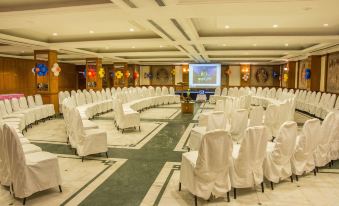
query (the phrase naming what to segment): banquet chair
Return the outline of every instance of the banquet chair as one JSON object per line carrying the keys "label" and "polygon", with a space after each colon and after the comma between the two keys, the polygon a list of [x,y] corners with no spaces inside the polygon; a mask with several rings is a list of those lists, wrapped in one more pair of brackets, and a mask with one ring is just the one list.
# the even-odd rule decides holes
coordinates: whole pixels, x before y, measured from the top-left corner
{"label": "banquet chair", "polygon": [[12,114],[10,115],[7,113],[5,105],[3,101],[0,101],[0,120],[2,120],[4,122],[11,123],[9,124],[16,125],[15,127],[21,132],[25,129],[26,129],[27,123],[26,125],[25,116],[22,114]]}
{"label": "banquet chair", "polygon": [[313,154],[316,147],[316,144],[318,140],[320,128],[321,128],[319,119],[314,118],[306,121],[302,129],[302,133],[301,134],[297,136],[295,151],[291,159],[292,167],[292,173],[296,176],[296,180],[298,181],[298,177],[306,172],[307,173],[312,171],[313,170],[314,171],[314,175],[316,175],[315,164],[314,158]]}
{"label": "banquet chair", "polygon": [[321,113],[321,118],[324,119],[328,113],[332,111],[334,108],[336,102],[337,96],[336,98],[336,94],[332,94],[329,99],[329,100],[323,109]]}
{"label": "banquet chair", "polygon": [[224,101],[222,100],[217,100],[216,103],[216,107],[215,105],[214,111],[224,111]]}
{"label": "banquet chair", "polygon": [[[27,97],[28,107],[34,109],[32,108],[39,109],[41,114],[42,119],[44,119],[48,118],[49,114],[49,109],[48,107],[44,105],[40,106],[36,105],[35,101],[34,100],[33,96],[29,96]],[[24,100],[23,103],[24,104],[25,104]]]}
{"label": "banquet chair", "polygon": [[197,126],[192,129],[190,135],[188,143],[188,146],[189,150],[195,150],[195,151],[199,150],[201,143],[203,137],[206,132],[217,129],[226,130],[227,126],[226,120],[223,112],[221,111],[215,111],[210,113],[209,113],[207,117],[207,121],[205,126]]}
{"label": "banquet chair", "polygon": [[55,109],[53,104],[44,104],[42,98],[40,94],[38,94],[34,95],[34,97],[36,106],[41,106],[48,107],[48,116],[50,117],[55,116]]}
{"label": "banquet chair", "polygon": [[269,104],[265,112],[264,123],[264,125],[268,127],[271,130],[272,136],[270,139],[273,139],[273,137],[276,137],[278,133],[280,125],[280,121],[279,114],[280,114],[279,110],[279,106],[274,104]]}
{"label": "banquet chair", "polygon": [[69,92],[70,91],[64,91],[64,95],[66,99],[67,98],[71,96]]}
{"label": "banquet chair", "polygon": [[210,95],[209,102],[210,103],[216,103],[216,97],[220,96],[221,94],[221,88],[219,87],[218,86],[215,90],[214,95]]}
{"label": "banquet chair", "polygon": [[79,112],[77,109],[73,109],[71,114],[72,114],[73,119],[71,120],[75,138],[77,154],[82,158],[82,162],[84,159],[84,157],[92,154],[105,153],[108,159],[108,155],[107,150],[108,152],[107,143],[107,134],[104,130],[98,129],[86,129],[85,130],[84,125]]}
{"label": "banquet chair", "polygon": [[137,112],[133,110],[125,110],[123,107],[123,105],[120,100],[117,99],[114,104],[115,106],[115,118],[117,123],[118,129],[121,129],[123,134],[125,129],[130,128],[134,128],[138,127],[140,132],[140,113]]}
{"label": "banquet chair", "polygon": [[24,97],[19,97],[21,98],[17,99],[20,109],[24,111],[30,111],[34,113],[35,117],[35,118],[37,122],[43,119],[43,111],[42,113],[41,109],[37,108],[29,108],[27,102],[26,98]]}
{"label": "banquet chair", "polygon": [[221,96],[227,96],[227,91],[228,93],[227,87],[224,87],[222,90]]}
{"label": "banquet chair", "polygon": [[330,156],[331,162],[333,165],[333,161],[339,159],[339,125],[339,110],[334,110],[335,118],[335,124],[331,126],[333,126],[333,135],[331,140],[330,138],[330,146],[331,144],[330,151]]}
{"label": "banquet chair", "polygon": [[20,109],[19,104],[17,99],[13,98],[11,101],[11,102],[7,99],[4,100],[6,108],[6,109],[9,114],[13,112],[15,114],[24,114],[25,116],[25,121],[29,122],[30,125],[34,123],[36,121],[36,117],[34,113],[31,111],[25,111]]}
{"label": "banquet chair", "polygon": [[315,164],[316,168],[322,167],[326,165],[331,162],[331,158],[330,154],[331,148],[331,143],[335,136],[339,134],[335,131],[336,123],[336,118],[335,113],[331,112],[326,115],[326,116],[323,122],[322,122],[319,135],[320,135],[319,141],[316,143],[316,147],[313,156],[314,156]]}
{"label": "banquet chair", "polygon": [[296,143],[297,131],[298,130],[297,123],[292,121],[288,121],[283,124],[280,128],[277,136],[273,142],[268,142],[267,149],[266,157],[264,161],[263,168],[265,178],[271,182],[271,187],[273,191],[273,183],[278,183],[279,181],[290,177],[292,182],[293,182],[292,172],[291,167],[291,158],[295,148]]}
{"label": "banquet chair", "polygon": [[195,196],[195,205],[197,205],[197,197],[200,197],[206,200],[212,195],[219,197],[227,196],[228,201],[230,201],[229,192],[231,189],[231,184],[229,174],[229,169],[232,163],[231,155],[232,153],[232,141],[227,130],[212,130],[204,134],[202,140],[200,149],[197,151],[193,151],[182,154],[182,158],[180,175],[179,190],[180,192],[182,186]]}
{"label": "banquet chair", "polygon": [[62,114],[62,104],[63,100],[67,97],[66,96],[63,91],[60,91],[58,94],[59,109],[59,113]]}
{"label": "banquet chair", "polygon": [[245,134],[243,140],[240,145],[235,143],[233,146],[232,158],[233,156],[233,163],[230,169],[230,178],[232,186],[234,189],[234,197],[236,200],[236,189],[241,188],[250,188],[257,185],[261,184],[262,192],[264,192],[263,175],[263,163],[265,158],[267,142],[270,136],[269,130],[264,126],[258,126],[254,127],[250,127],[246,129]]}
{"label": "banquet chair", "polygon": [[248,126],[250,127],[255,126],[259,126],[263,125],[263,122],[264,110],[262,106],[255,106],[251,108],[251,110],[249,114],[249,119]]}
{"label": "banquet chair", "polygon": [[61,185],[61,178],[57,156],[53,154],[46,152],[38,152],[26,154],[24,152],[21,144],[17,135],[14,130],[7,125],[4,126],[5,147],[5,151],[8,154],[6,158],[8,163],[9,172],[10,176],[11,188],[15,197],[19,198],[23,198],[23,204],[25,206],[26,198],[37,192],[49,189],[58,186],[61,193],[62,192]]}
{"label": "banquet chair", "polygon": [[242,142],[241,141],[243,138],[244,133],[247,127],[248,121],[248,110],[244,109],[238,109],[232,113],[230,123],[231,127],[230,128],[230,132],[233,140],[238,142]]}

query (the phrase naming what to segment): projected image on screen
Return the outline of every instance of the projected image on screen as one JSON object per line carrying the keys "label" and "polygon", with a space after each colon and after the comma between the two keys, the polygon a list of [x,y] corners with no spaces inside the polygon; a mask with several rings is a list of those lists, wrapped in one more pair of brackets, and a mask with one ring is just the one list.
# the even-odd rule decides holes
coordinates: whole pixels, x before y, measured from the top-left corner
{"label": "projected image on screen", "polygon": [[190,87],[195,88],[211,88],[220,86],[220,64],[190,64],[189,66],[190,70],[189,77],[189,83]]}

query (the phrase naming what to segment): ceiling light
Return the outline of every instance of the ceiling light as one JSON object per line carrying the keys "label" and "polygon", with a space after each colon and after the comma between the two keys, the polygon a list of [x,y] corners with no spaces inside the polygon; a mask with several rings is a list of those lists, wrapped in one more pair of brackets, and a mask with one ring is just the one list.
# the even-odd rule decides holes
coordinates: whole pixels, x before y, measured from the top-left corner
{"label": "ceiling light", "polygon": [[107,50],[110,48],[107,46],[104,48]]}
{"label": "ceiling light", "polygon": [[161,48],[164,46],[162,45],[158,46]]}
{"label": "ceiling light", "polygon": [[326,23],[322,25],[325,27],[328,27],[330,25]]}
{"label": "ceiling light", "polygon": [[254,47],[258,46],[256,45],[258,44],[253,44]]}
{"label": "ceiling light", "polygon": [[285,66],[284,71],[287,71],[289,69],[286,67]]}
{"label": "ceiling light", "polygon": [[135,48],[135,46],[132,46],[132,48]]}
{"label": "ceiling light", "polygon": [[21,51],[21,53],[25,53],[25,51]]}
{"label": "ceiling light", "polygon": [[92,30],[90,30],[89,33],[92,34],[95,32]]}
{"label": "ceiling light", "polygon": [[134,28],[130,28],[129,30],[130,32],[134,32],[135,31]]}
{"label": "ceiling light", "polygon": [[226,44],[222,44],[222,46],[226,46]]}
{"label": "ceiling light", "polygon": [[274,23],[273,28],[277,28],[278,26],[279,25],[275,24]]}
{"label": "ceiling light", "polygon": [[229,25],[225,25],[225,29],[229,29],[231,27]]}
{"label": "ceiling light", "polygon": [[58,36],[58,33],[55,32],[51,35],[55,36]]}
{"label": "ceiling light", "polygon": [[285,43],[285,46],[288,47],[290,45],[287,43]]}

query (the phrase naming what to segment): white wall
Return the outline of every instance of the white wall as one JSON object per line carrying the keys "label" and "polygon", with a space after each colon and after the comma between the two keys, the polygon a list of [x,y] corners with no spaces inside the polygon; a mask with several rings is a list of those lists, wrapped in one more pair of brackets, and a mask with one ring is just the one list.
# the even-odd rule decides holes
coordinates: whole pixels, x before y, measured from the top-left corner
{"label": "white wall", "polygon": [[152,67],[149,66],[140,66],[140,85],[150,85],[150,79],[146,77],[145,79],[145,75],[143,74],[148,73],[150,72],[150,68]]}
{"label": "white wall", "polygon": [[236,65],[238,66],[229,66],[229,69],[231,73],[230,72],[229,79],[229,86],[240,86],[240,65]]}
{"label": "white wall", "polygon": [[181,65],[177,65],[176,67],[175,65],[175,84],[179,84],[178,83],[183,81],[182,75],[183,73],[182,67]]}

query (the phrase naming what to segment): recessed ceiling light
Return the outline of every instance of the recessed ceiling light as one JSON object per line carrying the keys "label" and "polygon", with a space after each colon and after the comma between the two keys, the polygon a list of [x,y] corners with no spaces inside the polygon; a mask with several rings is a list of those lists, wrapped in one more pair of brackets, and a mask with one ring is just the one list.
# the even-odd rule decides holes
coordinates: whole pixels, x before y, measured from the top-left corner
{"label": "recessed ceiling light", "polygon": [[225,25],[225,29],[229,29],[231,27],[229,25]]}
{"label": "recessed ceiling light", "polygon": [[90,30],[89,33],[92,34],[95,32],[92,30]]}
{"label": "recessed ceiling light", "polygon": [[162,45],[158,46],[161,48],[164,46]]}
{"label": "recessed ceiling light", "polygon": [[110,48],[107,46],[104,48],[107,50]]}
{"label": "recessed ceiling light", "polygon": [[274,23],[273,28],[277,28],[278,26],[279,25],[275,24]]}
{"label": "recessed ceiling light", "polygon": [[51,35],[55,36],[58,36],[58,33],[55,32]]}
{"label": "recessed ceiling light", "polygon": [[330,25],[326,23],[322,25],[325,27],[328,27]]}
{"label": "recessed ceiling light", "polygon": [[21,53],[25,53],[25,51],[21,51]]}
{"label": "recessed ceiling light", "polygon": [[287,43],[285,43],[285,46],[288,47],[290,45]]}
{"label": "recessed ceiling light", "polygon": [[222,44],[222,46],[226,46],[226,44]]}
{"label": "recessed ceiling light", "polygon": [[256,45],[258,44],[253,44],[254,47],[258,46]]}
{"label": "recessed ceiling light", "polygon": [[130,32],[134,32],[135,31],[134,28],[130,28],[129,30]]}
{"label": "recessed ceiling light", "polygon": [[135,46],[132,46],[132,48],[135,48]]}

